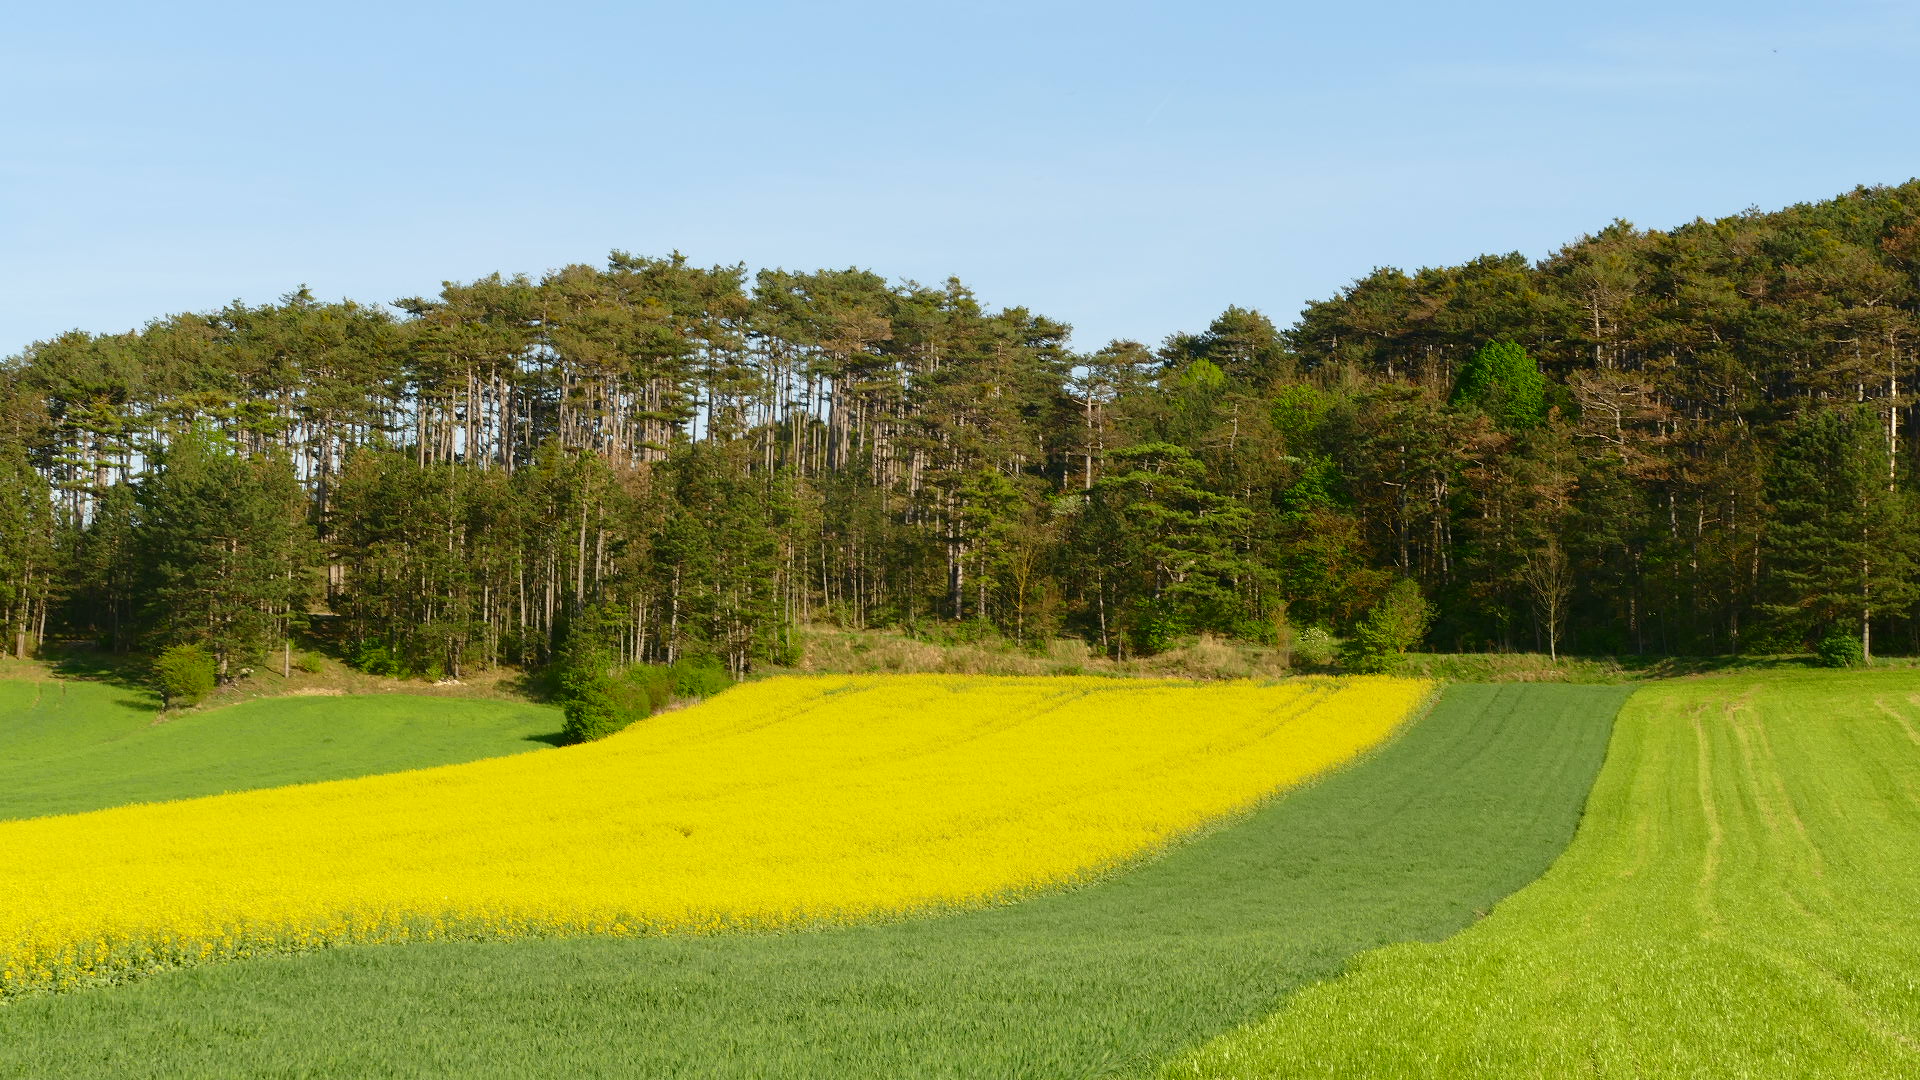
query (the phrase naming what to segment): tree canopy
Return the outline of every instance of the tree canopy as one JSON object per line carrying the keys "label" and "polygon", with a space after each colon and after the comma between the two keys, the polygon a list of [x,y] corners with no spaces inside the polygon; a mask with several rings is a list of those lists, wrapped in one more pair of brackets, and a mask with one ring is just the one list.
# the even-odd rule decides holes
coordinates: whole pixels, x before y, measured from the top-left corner
{"label": "tree canopy", "polygon": [[1423,641],[1437,648],[1679,653],[1804,647],[1842,627],[1880,651],[1920,649],[1911,534],[1920,343],[1920,182],[1658,231],[1616,222],[1537,261],[1507,253],[1448,267],[1376,270],[1279,326],[1257,309],[1231,305],[1201,330],[1075,350],[1066,324],[1017,305],[991,309],[961,282],[893,282],[867,269],[761,270],[614,251],[603,264],[461,282],[389,305],[324,301],[299,288],[274,303],[164,316],[128,333],[73,332],[29,345],[0,366],[0,627],[12,652],[61,635],[124,649],[199,644],[229,673],[304,624],[364,666],[428,676],[553,661],[582,612],[594,609],[615,660],[708,661],[736,672],[790,658],[795,625],[991,628],[1022,640],[1074,634],[1115,655],[1155,650],[1194,632],[1263,637],[1280,616],[1351,637],[1374,612],[1428,605]]}

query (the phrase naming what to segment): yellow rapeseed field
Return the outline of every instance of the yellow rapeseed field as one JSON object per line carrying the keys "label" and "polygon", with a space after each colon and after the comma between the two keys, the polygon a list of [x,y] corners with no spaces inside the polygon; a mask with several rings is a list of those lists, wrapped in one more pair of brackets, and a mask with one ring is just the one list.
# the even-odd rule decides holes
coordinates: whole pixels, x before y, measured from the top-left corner
{"label": "yellow rapeseed field", "polygon": [[737,688],[701,706],[656,717],[597,744],[420,771],[0,824],[0,996],[108,980],[157,967],[343,943],[530,934],[691,932],[776,927],[988,902],[1094,875],[1351,757],[1382,740],[1431,693],[1428,682],[1386,678],[1296,680],[1278,685],[937,676],[777,678]]}

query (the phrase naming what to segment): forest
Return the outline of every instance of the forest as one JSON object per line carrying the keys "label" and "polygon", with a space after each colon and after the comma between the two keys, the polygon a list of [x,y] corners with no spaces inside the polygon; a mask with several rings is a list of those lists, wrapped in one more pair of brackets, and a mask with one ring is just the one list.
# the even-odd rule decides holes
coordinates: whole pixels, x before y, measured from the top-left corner
{"label": "forest", "polygon": [[1793,652],[1840,640],[1865,653],[1920,653],[1914,393],[1920,372],[1920,180],[1657,231],[1618,221],[1535,262],[1515,253],[1411,272],[1382,267],[1279,325],[1258,310],[1230,306],[1203,328],[1078,350],[1065,323],[1018,306],[990,310],[958,279],[932,287],[859,269],[786,272],[613,252],[604,264],[474,280],[387,304],[320,301],[303,287],[274,303],[160,317],[129,333],[68,332],[0,362],[0,629],[10,653],[75,640],[122,652],[198,644],[229,678],[300,640],[324,643],[364,671],[440,678],[498,665],[537,667],[587,635],[625,661],[704,659],[741,671],[791,662],[798,627],[817,624],[1040,642],[1065,634],[1115,657],[1148,655],[1202,632],[1270,643],[1308,626],[1350,636],[1378,606],[1415,591],[1433,613],[1424,643],[1435,650],[1664,655]]}

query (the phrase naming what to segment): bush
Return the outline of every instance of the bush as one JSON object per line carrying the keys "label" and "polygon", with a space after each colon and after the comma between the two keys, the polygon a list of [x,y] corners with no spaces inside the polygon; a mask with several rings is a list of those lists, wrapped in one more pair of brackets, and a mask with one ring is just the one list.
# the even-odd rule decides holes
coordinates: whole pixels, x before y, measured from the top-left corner
{"label": "bush", "polygon": [[1862,666],[1865,662],[1865,653],[1861,638],[1836,630],[1822,638],[1815,647],[1816,659],[1821,666],[1835,668]]}
{"label": "bush", "polygon": [[207,696],[214,688],[216,675],[214,658],[200,645],[189,644],[172,646],[162,651],[152,664],[151,676],[153,685],[163,698],[163,709],[192,706]]}
{"label": "bush", "polygon": [[562,732],[567,742],[578,743],[596,740],[618,732],[640,718],[618,701],[609,680],[602,676],[596,679],[577,680],[563,705],[564,720]]}
{"label": "bush", "polygon": [[405,666],[394,650],[382,642],[369,640],[358,643],[348,661],[357,669],[368,674],[379,676],[404,677],[406,673]]}
{"label": "bush", "polygon": [[1133,614],[1131,637],[1136,650],[1141,656],[1152,656],[1189,644],[1192,636],[1185,620],[1171,606],[1151,599],[1137,602]]}
{"label": "bush", "polygon": [[1295,631],[1292,643],[1291,660],[1296,666],[1323,668],[1332,666],[1339,654],[1340,642],[1326,629],[1315,626],[1306,626]]}
{"label": "bush", "polygon": [[724,666],[712,659],[683,659],[672,665],[673,687],[675,694],[680,697],[703,698],[722,692],[733,685],[733,680]]}
{"label": "bush", "polygon": [[1359,624],[1341,652],[1341,666],[1358,673],[1384,673],[1392,668],[1400,656],[1424,637],[1431,618],[1431,610],[1414,581],[1402,579],[1395,583]]}
{"label": "bush", "polygon": [[642,715],[650,715],[671,703],[675,695],[674,669],[663,665],[636,664],[626,669],[616,684],[615,698]]}
{"label": "bush", "polygon": [[311,651],[303,651],[295,655],[292,666],[298,670],[310,674],[320,674],[324,669],[324,662],[322,657],[319,653]]}
{"label": "bush", "polygon": [[613,734],[667,706],[677,698],[705,698],[729,688],[733,681],[724,667],[712,659],[683,659],[671,665],[638,664],[610,673],[611,665],[603,664],[604,656],[589,654],[580,660],[584,666],[563,668],[557,675],[564,715],[563,733],[569,742],[586,742]]}

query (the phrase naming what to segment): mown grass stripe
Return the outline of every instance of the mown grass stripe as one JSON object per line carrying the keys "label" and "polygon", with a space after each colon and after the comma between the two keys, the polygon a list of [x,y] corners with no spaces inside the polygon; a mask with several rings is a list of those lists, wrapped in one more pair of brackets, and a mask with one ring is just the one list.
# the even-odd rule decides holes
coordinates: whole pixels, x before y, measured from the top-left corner
{"label": "mown grass stripe", "polygon": [[1549,873],[1469,931],[1437,945],[1397,945],[1361,957],[1348,976],[1303,992],[1265,1021],[1218,1040],[1169,1070],[1172,1077],[1880,1077],[1920,1075],[1920,936],[1913,933],[1920,899],[1920,752],[1909,732],[1919,712],[1920,672],[1772,673],[1648,686],[1622,709],[1611,753],[1576,841]]}
{"label": "mown grass stripe", "polygon": [[555,940],[357,949],[176,972],[118,988],[22,1000],[0,1011],[0,1074],[17,1075],[429,1076],[1054,1077],[1145,1074],[1178,1050],[1264,1013],[1301,984],[1337,973],[1352,954],[1387,942],[1445,937],[1539,874],[1571,837],[1624,690],[1609,687],[1451,686],[1429,715],[1379,751],[1224,828],[1097,886],[946,918],[756,937]]}

